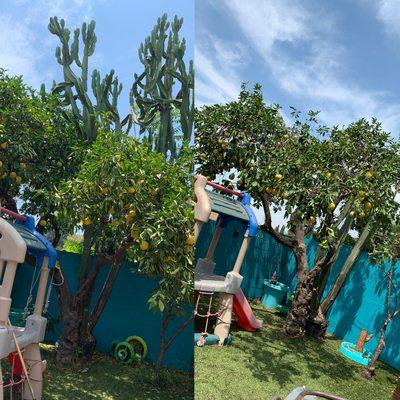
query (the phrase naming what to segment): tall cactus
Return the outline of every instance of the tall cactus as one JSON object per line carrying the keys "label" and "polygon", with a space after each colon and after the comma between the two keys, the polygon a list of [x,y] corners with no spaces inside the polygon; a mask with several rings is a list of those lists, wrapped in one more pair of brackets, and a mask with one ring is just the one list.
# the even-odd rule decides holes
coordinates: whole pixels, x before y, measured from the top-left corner
{"label": "tall cactus", "polygon": [[[121,122],[117,107],[119,95],[123,89],[112,69],[102,80],[99,71],[93,69],[91,80],[91,88],[95,103],[91,99],[88,88],[89,78],[89,58],[93,55],[97,39],[95,32],[95,22],[93,21],[88,25],[84,22],[81,29],[75,29],[72,42],[70,45],[71,31],[65,27],[65,20],[54,17],[50,19],[48,30],[60,39],[61,45],[56,48],[55,54],[58,62],[63,68],[64,81],[53,85],[53,91],[63,94],[66,106],[70,106],[71,111],[65,114],[90,143],[96,138],[99,118],[106,112],[114,125],[115,130],[121,130],[126,120]],[[83,52],[81,56],[79,49],[81,36],[83,44]],[[80,70],[80,77],[74,70]]]}
{"label": "tall cactus", "polygon": [[172,109],[178,109],[180,114],[180,124],[183,140],[190,141],[193,129],[194,105],[194,75],[193,60],[189,61],[189,66],[187,67],[184,60],[186,45],[185,39],[180,39],[179,34],[184,19],[175,16],[172,23],[168,22],[166,13],[156,21],[157,22],[151,33],[139,47],[139,58],[144,66],[144,71],[139,75],[135,73],[135,79],[131,91],[131,103],[133,110],[138,107],[139,113],[137,120],[140,126],[140,133],[150,130],[154,120],[159,119],[158,134],[154,137],[151,133],[148,137],[150,144],[156,151],[166,154],[169,150],[173,159],[177,154],[177,138],[175,134],[172,118]]}

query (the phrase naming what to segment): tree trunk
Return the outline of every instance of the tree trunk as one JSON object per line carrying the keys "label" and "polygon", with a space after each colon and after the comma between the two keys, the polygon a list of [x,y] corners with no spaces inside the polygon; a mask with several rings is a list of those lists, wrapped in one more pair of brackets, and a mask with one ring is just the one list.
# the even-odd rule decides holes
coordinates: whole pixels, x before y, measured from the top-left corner
{"label": "tree trunk", "polygon": [[98,321],[106,305],[112,291],[122,263],[124,255],[120,257],[115,258],[111,266],[105,282],[104,283],[102,290],[98,297],[95,305],[93,310],[90,315],[88,321],[85,325],[81,335],[81,339],[83,356],[87,359],[91,358],[95,349],[96,341],[92,333],[94,328]]}
{"label": "tree trunk", "polygon": [[61,336],[58,342],[58,348],[56,356],[56,364],[59,366],[69,366],[75,364],[77,357],[77,350],[79,343],[79,332],[80,324],[75,305],[75,300],[65,277],[62,276],[60,271],[57,267],[53,272],[54,276],[53,277],[57,295],[60,319],[62,331],[61,332]]}
{"label": "tree trunk", "polygon": [[383,326],[382,327],[380,332],[380,336],[377,348],[375,350],[371,360],[367,368],[365,368],[363,372],[363,376],[368,379],[373,379],[375,374],[375,366],[377,361],[385,346],[385,341],[384,339],[389,322],[390,323],[391,319],[386,319]]}
{"label": "tree trunk", "polygon": [[59,344],[56,357],[56,364],[60,366],[70,366],[74,364],[78,357],[78,352],[79,348],[82,344],[82,325],[84,321],[85,313],[89,306],[95,282],[103,263],[99,260],[89,272],[87,278],[79,288],[75,296],[69,286],[67,278],[63,276],[61,270],[57,268],[54,269],[54,282],[56,289],[59,311],[61,326],[62,327],[61,336],[57,344]]}
{"label": "tree trunk", "polygon": [[298,224],[296,227],[296,237],[298,245],[293,249],[297,266],[297,277],[298,281],[295,292],[294,298],[292,302],[292,306],[287,316],[283,329],[285,334],[292,337],[299,337],[304,336],[305,333],[306,323],[309,316],[313,285],[310,281],[310,275],[308,270],[308,266],[306,250],[306,246],[304,242],[304,230],[302,225]]}
{"label": "tree trunk", "polygon": [[370,236],[372,234],[373,230],[370,223],[368,223],[357,241],[351,251],[344,264],[340,273],[330,291],[326,297],[321,304],[321,312],[326,316],[329,310],[333,303],[336,299],[346,280],[353,267],[359,256],[364,245]]}
{"label": "tree trunk", "polygon": [[165,354],[170,346],[177,337],[186,327],[194,318],[194,313],[191,314],[186,320],[181,323],[175,331],[170,337],[170,338],[166,340],[165,336],[169,324],[172,318],[169,315],[169,313],[164,311],[163,313],[163,317],[160,329],[160,345],[158,357],[155,366],[156,370],[159,371],[163,364]]}
{"label": "tree trunk", "polygon": [[169,322],[169,315],[166,309],[165,309],[163,313],[163,316],[161,324],[159,337],[160,343],[159,351],[157,360],[155,364],[156,371],[158,371],[161,369],[166,349],[165,346],[165,336],[166,332]]}

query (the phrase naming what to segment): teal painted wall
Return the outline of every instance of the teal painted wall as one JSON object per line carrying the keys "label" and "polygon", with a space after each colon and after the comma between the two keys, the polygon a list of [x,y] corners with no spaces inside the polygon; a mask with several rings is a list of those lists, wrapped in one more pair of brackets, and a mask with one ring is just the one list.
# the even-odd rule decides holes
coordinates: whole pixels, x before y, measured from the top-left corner
{"label": "teal painted wall", "polygon": [[[372,265],[366,253],[362,253],[349,276],[344,287],[340,293],[328,316],[329,321],[328,332],[345,340],[355,342],[361,329],[365,329],[374,334],[373,338],[365,347],[371,351],[375,349],[379,335],[379,330],[385,315],[384,305],[386,290],[386,284],[381,270]],[[295,268],[295,261],[292,253],[268,235],[260,231],[258,235],[249,248],[241,272],[243,278],[242,289],[249,298],[261,297],[263,280],[271,277],[273,271],[277,271],[280,281],[290,286],[293,291],[296,285]],[[224,230],[215,253],[216,273],[223,275],[232,268],[242,240],[242,235],[234,237],[234,231],[239,230],[239,226],[232,224]],[[400,370],[400,316],[389,325],[386,340],[386,346],[382,354],[381,360]],[[204,256],[215,228],[215,223],[210,223],[203,227],[196,251],[196,259]],[[332,270],[325,293],[329,290],[351,249],[344,247],[341,252]],[[308,240],[308,258],[311,266],[316,255],[317,243],[313,240]],[[400,263],[396,267],[394,279],[396,283],[400,288]]]}
{"label": "teal painted wall", "polygon": [[[147,301],[154,288],[156,288],[158,283],[157,279],[149,278],[135,272],[136,265],[124,262],[109,300],[99,321],[94,330],[94,334],[97,340],[97,351],[107,352],[111,342],[116,339],[123,339],[132,335],[138,335],[145,339],[149,349],[148,361],[155,361],[158,354],[159,336],[159,329],[161,322],[161,316],[148,310]],[[168,350],[165,357],[165,365],[181,369],[191,370],[193,366],[193,325],[189,325],[178,337]],[[30,266],[23,264],[18,267],[12,298],[14,307],[23,308],[27,299],[34,269]],[[60,263],[74,291],[76,287],[76,277],[81,255],[71,253],[59,252]],[[53,287],[51,298],[50,314],[55,317],[58,315],[56,294]],[[46,341],[53,343],[58,339],[60,332],[60,324],[56,324],[56,332],[47,334]],[[105,267],[98,280],[99,284],[95,288],[95,298],[101,289],[101,282],[104,282],[108,267]],[[172,330],[178,326],[179,321],[171,326]]]}

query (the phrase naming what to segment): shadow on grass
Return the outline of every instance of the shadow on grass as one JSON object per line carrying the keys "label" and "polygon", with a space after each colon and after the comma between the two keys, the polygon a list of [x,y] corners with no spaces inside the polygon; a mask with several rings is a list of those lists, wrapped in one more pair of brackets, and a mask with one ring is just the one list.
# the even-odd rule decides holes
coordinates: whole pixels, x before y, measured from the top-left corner
{"label": "shadow on grass", "polygon": [[[323,378],[336,382],[347,382],[352,377],[360,376],[360,366],[347,362],[338,350],[339,341],[329,335],[325,341],[308,338],[288,338],[282,331],[284,318],[258,306],[256,310],[257,317],[262,319],[264,323],[262,330],[252,333],[242,331],[235,324],[231,327],[234,338],[233,345],[240,351],[245,352],[248,356],[248,362],[246,366],[251,372],[255,378],[261,381],[276,381],[281,388],[291,382],[298,384],[297,377],[306,376],[313,381]],[[378,367],[391,374],[395,373],[393,368],[381,363]],[[395,386],[395,378],[392,374],[387,380],[388,385]]]}
{"label": "shadow on grass", "polygon": [[193,377],[192,373],[169,369],[164,369],[157,375],[152,365],[145,363],[135,365],[123,365],[104,355],[96,354],[92,362],[87,365],[81,365],[71,369],[57,368],[54,363],[55,352],[53,346],[43,346],[43,358],[47,359],[48,364],[44,380],[44,391],[43,398],[47,400],[64,400],[73,399],[78,400],[82,399],[89,400],[102,399],[106,400],[117,399],[125,400],[150,399],[168,400],[177,398],[186,400],[193,399]]}

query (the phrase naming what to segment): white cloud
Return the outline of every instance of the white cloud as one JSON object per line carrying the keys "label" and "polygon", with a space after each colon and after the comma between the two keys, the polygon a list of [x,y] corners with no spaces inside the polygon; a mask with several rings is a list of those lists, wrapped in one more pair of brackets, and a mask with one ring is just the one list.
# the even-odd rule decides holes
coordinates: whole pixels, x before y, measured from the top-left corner
{"label": "white cloud", "polygon": [[235,99],[239,93],[241,82],[239,70],[246,66],[245,47],[235,42],[225,42],[209,34],[203,34],[197,37],[195,51],[196,77],[196,86],[195,90],[196,100],[196,105],[200,106],[204,104],[217,103],[223,103]]}
{"label": "white cloud", "polygon": [[[248,45],[253,48],[264,62],[266,69],[265,73],[270,74],[283,90],[299,101],[307,101],[313,109],[323,110],[321,116],[326,124],[346,124],[360,117],[378,117],[383,123],[383,127],[397,136],[400,129],[400,104],[388,105],[384,93],[373,92],[343,78],[343,72],[346,68],[347,53],[345,49],[338,44],[334,15],[329,15],[314,5],[311,10],[311,2],[293,2],[286,0],[277,1],[271,0],[224,0],[224,5],[246,38]],[[381,0],[385,5],[386,13],[394,12],[394,7],[400,4],[399,0]],[[237,69],[230,67],[227,75],[237,75],[237,80],[240,81]],[[217,71],[225,78],[225,67]],[[301,48],[301,58],[296,50]],[[213,59],[207,61],[213,64]]]}
{"label": "white cloud", "polygon": [[377,13],[378,19],[382,21],[388,33],[396,36],[400,39],[400,0],[378,0],[376,6],[377,4]]}
{"label": "white cloud", "polygon": [[54,58],[54,62],[50,65],[43,65],[43,61],[49,54],[53,55],[57,41],[47,30],[48,21],[51,16],[57,16],[66,19],[67,26],[74,28],[90,18],[93,1],[83,0],[38,0],[34,1],[22,0],[12,0],[8,12],[4,9],[0,11],[0,66],[8,70],[10,74],[23,75],[25,82],[34,87],[38,88],[43,81],[49,81],[54,75],[54,71],[59,69]]}

